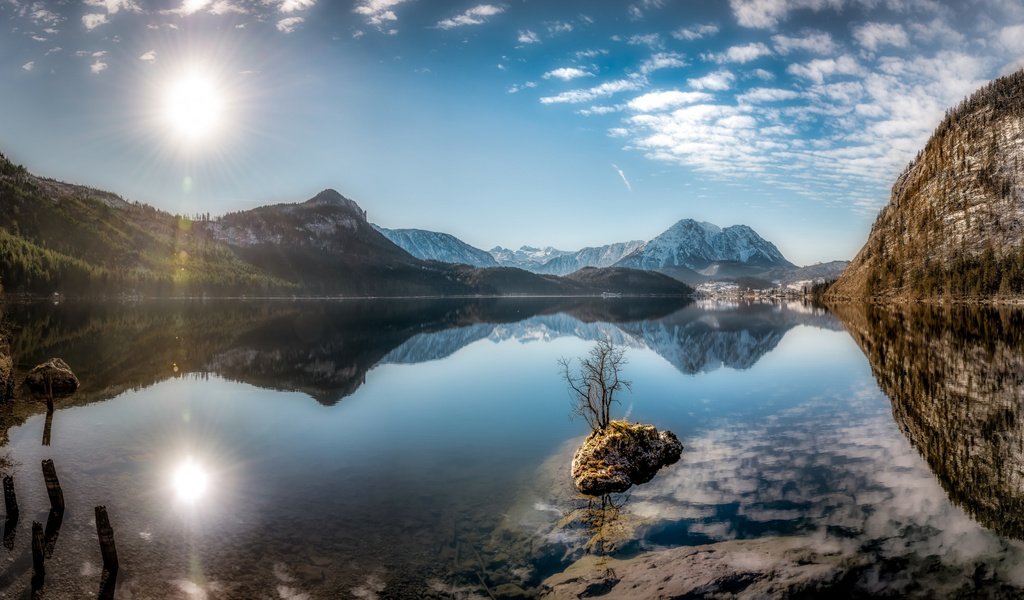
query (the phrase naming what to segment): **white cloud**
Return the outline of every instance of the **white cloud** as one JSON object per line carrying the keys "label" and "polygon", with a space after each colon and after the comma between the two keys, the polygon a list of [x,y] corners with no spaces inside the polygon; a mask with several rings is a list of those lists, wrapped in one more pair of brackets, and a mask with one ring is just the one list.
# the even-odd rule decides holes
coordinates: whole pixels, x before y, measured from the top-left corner
{"label": "white cloud", "polygon": [[587,77],[592,77],[593,73],[574,67],[563,67],[544,73],[542,77],[545,79],[557,78],[563,81],[567,81],[578,78]]}
{"label": "white cloud", "polygon": [[843,0],[730,0],[730,6],[739,25],[749,28],[767,29],[774,28],[781,21],[786,19],[791,11],[802,9],[808,9],[816,11],[829,7],[836,9],[842,8]]}
{"label": "white cloud", "polygon": [[1024,53],[1024,25],[1012,25],[1002,28],[998,33],[997,38],[1000,44],[1008,51],[1015,54],[1019,54]]}
{"label": "white cloud", "polygon": [[108,14],[116,14],[122,9],[131,12],[141,12],[140,6],[133,0],[84,0],[84,5],[97,8],[104,8]]}
{"label": "white cloud", "polygon": [[587,89],[570,90],[553,96],[543,97],[539,100],[542,104],[577,103],[589,102],[602,97],[606,97],[626,91],[633,91],[641,88],[643,83],[631,78],[610,81]]}
{"label": "white cloud", "polygon": [[813,81],[820,84],[826,77],[834,75],[861,75],[865,72],[862,66],[852,57],[848,55],[843,55],[833,59],[816,59],[804,64],[791,64],[786,71],[792,75]]}
{"label": "white cloud", "polygon": [[643,18],[648,11],[661,8],[665,5],[665,0],[641,0],[627,7],[627,13],[631,20],[638,20]]}
{"label": "white cloud", "polygon": [[698,78],[693,78],[688,80],[689,86],[695,89],[704,90],[724,91],[729,89],[735,80],[735,75],[727,70],[720,70]]}
{"label": "white cloud", "polygon": [[900,48],[906,47],[909,42],[907,34],[901,25],[882,23],[868,23],[854,28],[853,37],[862,47],[873,52],[882,46],[888,45]]}
{"label": "white cloud", "polygon": [[602,49],[590,49],[586,50],[577,51],[575,54],[576,59],[587,59],[609,54],[608,50]]}
{"label": "white cloud", "polygon": [[91,14],[86,14],[81,17],[82,22],[86,29],[90,31],[101,25],[108,23],[107,15],[98,13]]}
{"label": "white cloud", "polygon": [[143,54],[138,57],[139,60],[146,62],[154,62],[156,59],[156,50],[149,50]]}
{"label": "white cloud", "polygon": [[743,45],[730,47],[724,53],[713,53],[701,54],[704,60],[720,63],[745,63],[753,61],[773,53],[765,44],[758,42]]}
{"label": "white cloud", "polygon": [[771,37],[776,52],[783,56],[795,51],[802,51],[822,55],[828,55],[834,53],[837,47],[831,36],[825,32],[807,32],[800,36],[777,35]]}
{"label": "white cloud", "polygon": [[397,20],[397,16],[393,9],[409,0],[358,0],[352,11],[364,17],[368,24],[380,30],[384,30],[391,27]]}
{"label": "white cloud", "polygon": [[26,71],[30,72],[34,69],[35,65],[34,61],[30,61],[24,64],[23,64],[21,68]]}
{"label": "white cloud", "polygon": [[660,35],[656,33],[649,33],[651,34],[635,35],[631,36],[625,41],[630,45],[644,45],[654,49],[658,49],[663,47],[663,43]]}
{"label": "white cloud", "polygon": [[90,66],[90,71],[94,74],[98,74],[107,69],[108,67],[107,63],[100,59],[96,59]]}
{"label": "white cloud", "polygon": [[182,0],[181,5],[177,8],[164,10],[163,13],[170,14],[176,14],[180,16],[187,16],[206,9],[211,2],[211,0]]}
{"label": "white cloud", "polygon": [[239,14],[248,14],[248,10],[242,6],[228,0],[216,0],[209,8],[208,12],[215,15],[222,15],[230,13]]}
{"label": "white cloud", "polygon": [[690,27],[677,29],[670,34],[678,40],[689,41],[693,41],[716,35],[719,31],[719,25],[710,23],[697,25]]}
{"label": "white cloud", "polygon": [[302,17],[287,17],[276,22],[276,29],[284,33],[291,33],[295,31],[299,25],[303,23],[305,19]]}
{"label": "white cloud", "polygon": [[471,8],[460,14],[454,17],[448,18],[438,22],[437,27],[441,29],[450,29],[463,26],[478,25],[485,23],[489,17],[503,13],[506,9],[502,6],[487,4],[482,4]]}
{"label": "white cloud", "polygon": [[303,10],[313,7],[316,3],[317,0],[284,0],[281,4],[279,8],[280,11],[285,13]]}
{"label": "white cloud", "polygon": [[541,42],[540,37],[534,32],[530,30],[519,30],[517,40],[521,44],[533,44]]}
{"label": "white cloud", "polygon": [[765,88],[752,88],[736,97],[738,103],[746,104],[792,100],[800,97],[801,94],[791,89],[773,88]]}
{"label": "white cloud", "polygon": [[547,30],[550,35],[556,35],[564,33],[571,33],[574,29],[572,23],[562,21],[548,22],[546,25]]}
{"label": "white cloud", "polygon": [[671,52],[662,52],[654,54],[643,62],[640,66],[640,72],[645,75],[659,70],[671,68],[682,68],[688,66],[684,59],[683,55]]}
{"label": "white cloud", "polygon": [[513,85],[507,90],[509,94],[514,94],[525,89],[535,88],[537,86],[536,82],[532,81],[528,81],[520,85]]}
{"label": "white cloud", "polygon": [[756,77],[762,80],[766,81],[770,81],[774,79],[775,75],[771,72],[761,68],[750,71],[749,76]]}
{"label": "white cloud", "polygon": [[614,170],[618,173],[627,189],[630,192],[632,192],[632,189],[630,181],[627,178],[623,170],[613,163],[612,166]]}
{"label": "white cloud", "polygon": [[693,104],[710,100],[712,95],[702,92],[685,92],[677,90],[667,90],[647,93],[631,100],[626,104],[629,109],[638,112],[654,112],[689,104]]}

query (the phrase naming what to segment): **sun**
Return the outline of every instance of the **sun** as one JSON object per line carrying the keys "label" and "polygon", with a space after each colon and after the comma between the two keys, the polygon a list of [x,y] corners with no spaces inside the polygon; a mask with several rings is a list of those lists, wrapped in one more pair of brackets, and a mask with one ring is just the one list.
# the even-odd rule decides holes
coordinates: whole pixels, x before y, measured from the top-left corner
{"label": "sun", "polygon": [[225,99],[222,90],[218,88],[215,80],[202,70],[190,69],[181,74],[166,86],[163,101],[163,116],[170,131],[181,141],[190,145],[211,141],[223,127]]}

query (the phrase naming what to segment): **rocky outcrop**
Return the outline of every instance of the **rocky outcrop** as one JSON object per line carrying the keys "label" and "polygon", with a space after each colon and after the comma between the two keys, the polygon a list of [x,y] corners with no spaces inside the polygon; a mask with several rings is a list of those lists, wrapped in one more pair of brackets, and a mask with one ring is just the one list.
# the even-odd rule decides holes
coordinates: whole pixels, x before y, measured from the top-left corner
{"label": "rocky outcrop", "polygon": [[1024,70],[991,82],[948,113],[924,148],[893,185],[890,203],[881,211],[863,248],[828,293],[833,298],[858,298],[905,299],[942,297],[961,298],[982,298],[1024,294],[1024,150]]}
{"label": "rocky outcrop", "polygon": [[661,467],[675,463],[680,457],[682,446],[677,437],[670,431],[659,432],[653,425],[631,424],[624,421],[613,421],[604,431],[591,432],[573,458],[571,472],[574,484],[581,493],[594,496],[625,491],[633,485],[650,481]]}
{"label": "rocky outcrop", "polygon": [[606,599],[661,598],[740,598],[825,597],[831,592],[843,597],[850,587],[848,575],[863,567],[868,559],[846,555],[837,548],[816,548],[804,538],[762,538],[751,540],[734,540],[701,546],[681,547],[645,554],[625,560],[589,555],[576,562],[563,572],[544,581],[545,597],[552,600],[600,596]]}
{"label": "rocky outcrop", "polygon": [[79,388],[79,380],[68,365],[61,358],[54,358],[33,368],[25,378],[24,384],[35,396],[66,396],[74,393]]}

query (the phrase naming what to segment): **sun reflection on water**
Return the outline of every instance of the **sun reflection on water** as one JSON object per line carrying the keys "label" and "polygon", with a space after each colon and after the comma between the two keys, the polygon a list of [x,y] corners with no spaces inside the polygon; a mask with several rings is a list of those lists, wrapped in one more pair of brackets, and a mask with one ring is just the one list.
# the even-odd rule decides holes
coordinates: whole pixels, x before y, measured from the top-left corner
{"label": "sun reflection on water", "polygon": [[205,468],[191,457],[188,457],[175,468],[172,479],[172,486],[178,498],[186,503],[194,503],[204,495],[208,486],[209,477]]}

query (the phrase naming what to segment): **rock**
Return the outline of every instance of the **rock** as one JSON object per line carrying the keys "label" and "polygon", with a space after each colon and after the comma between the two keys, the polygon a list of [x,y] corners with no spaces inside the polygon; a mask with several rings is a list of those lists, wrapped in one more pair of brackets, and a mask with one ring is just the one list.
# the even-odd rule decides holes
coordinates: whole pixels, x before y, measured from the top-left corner
{"label": "rock", "polygon": [[623,421],[612,421],[604,431],[591,433],[577,451],[572,462],[571,474],[576,488],[582,493],[595,496],[624,491],[633,485],[650,481],[661,467],[675,463],[680,457],[682,446],[677,437],[670,431],[659,432],[653,425],[633,424]]}
{"label": "rock", "polygon": [[56,396],[70,395],[78,389],[79,381],[68,365],[62,359],[53,358],[48,361],[33,368],[26,377],[24,383],[34,395],[45,396],[49,394]]}
{"label": "rock", "polygon": [[508,583],[497,586],[494,590],[494,597],[505,600],[526,600],[532,597],[530,594],[517,585],[512,583]]}
{"label": "rock", "polygon": [[868,566],[870,558],[845,554],[839,545],[831,547],[820,540],[803,537],[772,537],[750,540],[733,540],[700,546],[672,548],[653,552],[625,560],[589,555],[572,564],[563,572],[550,577],[542,584],[545,599],[599,597],[611,600],[618,598],[740,598],[829,597],[829,592],[842,597],[849,595],[850,575]]}

